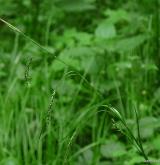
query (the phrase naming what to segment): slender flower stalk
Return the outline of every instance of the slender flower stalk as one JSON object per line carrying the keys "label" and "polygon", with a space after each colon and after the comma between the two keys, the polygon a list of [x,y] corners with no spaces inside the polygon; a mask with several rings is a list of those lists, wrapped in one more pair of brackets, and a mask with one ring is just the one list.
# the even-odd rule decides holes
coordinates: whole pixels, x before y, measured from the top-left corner
{"label": "slender flower stalk", "polygon": [[114,118],[119,120],[124,127],[125,130],[124,131],[120,130],[122,133],[126,135],[129,139],[134,141],[134,143],[133,143],[136,147],[140,153],[141,153],[144,158],[146,163],[149,164],[150,164],[150,162],[146,154],[145,153],[142,143],[141,137],[140,134],[139,120],[137,110],[134,108],[136,116],[136,120],[137,130],[138,137],[137,138],[135,137],[130,129],[127,124],[124,118],[118,111],[119,110],[117,110],[111,106],[104,105],[104,107],[105,107],[110,110],[108,111],[113,117]]}

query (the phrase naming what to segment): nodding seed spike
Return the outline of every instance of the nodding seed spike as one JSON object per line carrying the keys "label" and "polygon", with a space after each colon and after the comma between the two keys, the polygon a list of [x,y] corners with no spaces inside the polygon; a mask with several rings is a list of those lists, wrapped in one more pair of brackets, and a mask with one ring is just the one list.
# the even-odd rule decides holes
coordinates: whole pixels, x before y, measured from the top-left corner
{"label": "nodding seed spike", "polygon": [[115,115],[117,118],[122,119],[122,117],[120,113],[119,114],[118,110],[114,109],[116,108],[110,107],[108,108],[112,111],[113,115]]}

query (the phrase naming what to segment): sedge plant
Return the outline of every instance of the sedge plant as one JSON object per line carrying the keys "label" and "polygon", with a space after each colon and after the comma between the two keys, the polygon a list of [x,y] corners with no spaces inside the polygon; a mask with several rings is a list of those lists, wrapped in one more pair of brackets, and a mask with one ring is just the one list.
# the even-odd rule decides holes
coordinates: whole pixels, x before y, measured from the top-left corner
{"label": "sedge plant", "polygon": [[122,116],[118,110],[111,106],[106,105],[102,105],[109,110],[108,113],[115,119],[119,121],[122,125],[124,129],[120,129],[120,132],[124,134],[135,146],[140,154],[144,157],[146,163],[149,164],[150,164],[150,162],[147,155],[146,154],[143,147],[140,133],[140,129],[139,120],[138,113],[136,109],[137,108],[134,108],[136,120],[137,132],[137,139],[135,136],[132,132],[130,128],[128,126],[126,122],[124,117]]}

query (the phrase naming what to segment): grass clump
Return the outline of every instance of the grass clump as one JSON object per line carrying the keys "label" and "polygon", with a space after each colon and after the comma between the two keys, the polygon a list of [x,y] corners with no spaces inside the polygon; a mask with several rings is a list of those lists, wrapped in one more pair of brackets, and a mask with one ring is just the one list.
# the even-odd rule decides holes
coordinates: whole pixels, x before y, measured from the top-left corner
{"label": "grass clump", "polygon": [[[116,4],[111,1],[100,1],[78,0],[74,2],[72,0],[66,1],[64,0],[52,2],[48,0],[44,1],[27,0],[18,2],[7,1],[0,5],[0,33],[1,37],[0,44],[0,122],[0,164],[27,165],[70,165],[74,164],[95,165],[111,164],[120,165],[133,165],[147,163],[157,163],[160,153],[158,148],[159,144],[159,130],[160,126],[159,122],[159,99],[160,95],[159,84],[159,62],[158,58],[159,54],[159,16],[158,0],[152,2],[148,0],[134,1],[117,0]],[[133,106],[136,102],[136,108]]]}

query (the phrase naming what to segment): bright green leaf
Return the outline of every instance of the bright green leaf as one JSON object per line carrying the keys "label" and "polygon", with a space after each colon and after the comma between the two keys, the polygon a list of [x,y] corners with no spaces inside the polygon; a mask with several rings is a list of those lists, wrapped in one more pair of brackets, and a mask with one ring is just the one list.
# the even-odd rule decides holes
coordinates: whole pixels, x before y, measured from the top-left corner
{"label": "bright green leaf", "polygon": [[104,157],[108,158],[112,158],[119,157],[125,154],[126,152],[124,145],[122,143],[110,140],[106,142],[106,144],[101,146],[101,153]]}
{"label": "bright green leaf", "polygon": [[116,37],[116,30],[113,24],[108,23],[108,21],[105,21],[100,24],[98,26],[95,31],[96,38],[97,37],[99,37],[103,39],[110,39]]}

